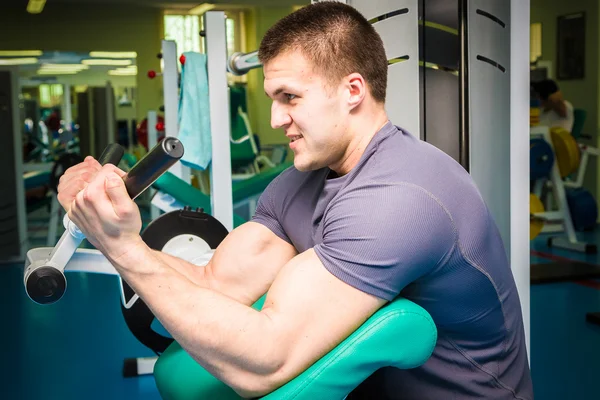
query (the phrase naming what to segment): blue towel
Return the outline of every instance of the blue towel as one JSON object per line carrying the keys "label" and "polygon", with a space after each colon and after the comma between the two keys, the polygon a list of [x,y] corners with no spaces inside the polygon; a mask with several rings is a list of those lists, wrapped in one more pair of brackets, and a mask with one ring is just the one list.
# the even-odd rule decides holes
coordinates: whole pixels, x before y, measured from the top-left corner
{"label": "blue towel", "polygon": [[179,129],[178,138],[182,143],[185,149],[185,153],[181,160],[182,164],[196,170],[205,170],[211,161],[212,153],[212,146],[210,120],[209,96],[206,55],[193,52],[185,52],[185,63],[182,68],[179,101]]}

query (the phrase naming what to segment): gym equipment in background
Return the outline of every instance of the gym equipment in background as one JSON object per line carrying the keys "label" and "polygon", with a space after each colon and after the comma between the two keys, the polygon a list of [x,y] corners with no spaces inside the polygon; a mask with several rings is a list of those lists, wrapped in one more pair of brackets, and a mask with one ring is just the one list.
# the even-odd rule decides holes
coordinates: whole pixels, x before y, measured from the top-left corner
{"label": "gym equipment in background", "polygon": [[560,174],[563,179],[576,172],[580,164],[580,153],[578,145],[573,136],[566,130],[562,128],[554,127],[550,129],[550,130],[554,152],[559,169]]}
{"label": "gym equipment in background", "polygon": [[554,161],[554,154],[550,145],[542,138],[530,139],[530,179],[533,181],[547,177],[550,175]]}
{"label": "gym equipment in background", "polygon": [[545,212],[543,204],[539,198],[534,194],[530,192],[530,240],[532,240],[538,236],[541,232],[543,228],[544,224],[544,219],[535,217],[536,215]]}
{"label": "gym equipment in background", "polygon": [[[530,203],[530,230],[532,221],[544,224],[544,231],[548,225],[563,227],[566,234],[566,238],[559,236],[549,237],[547,242],[549,247],[554,247],[586,253],[597,253],[597,248],[595,244],[581,242],[577,238],[562,175],[576,171],[577,167],[574,160],[579,149],[573,149],[572,141],[564,135],[562,130],[552,130],[544,126],[530,127],[530,135],[532,139],[543,139],[551,148],[556,160],[552,167],[549,178],[538,178],[533,184],[533,193],[538,199],[542,198],[544,188],[549,180],[553,196],[557,203],[558,210],[552,210],[548,207],[543,211],[532,212],[532,206]],[[539,225],[536,225],[533,231],[535,233]],[[562,164],[562,172],[560,169]]]}
{"label": "gym equipment in background", "polygon": [[574,227],[578,231],[588,231],[595,228],[598,216],[598,209],[596,201],[592,194],[587,189],[581,188],[566,189],[567,200]]}

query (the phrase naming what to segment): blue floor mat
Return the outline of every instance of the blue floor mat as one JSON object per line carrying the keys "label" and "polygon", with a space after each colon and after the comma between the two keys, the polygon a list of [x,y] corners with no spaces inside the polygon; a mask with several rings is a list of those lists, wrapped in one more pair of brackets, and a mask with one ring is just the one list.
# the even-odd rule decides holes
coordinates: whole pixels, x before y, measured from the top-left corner
{"label": "blue floor mat", "polygon": [[2,287],[0,294],[0,311],[3,323],[0,338],[4,346],[0,374],[0,399],[36,400],[57,399],[65,400],[76,399],[96,400],[105,399],[125,400],[146,399],[160,399],[153,376],[130,378],[121,377],[124,358],[153,356],[152,352],[139,343],[129,331],[121,314],[118,279],[112,276],[78,273],[67,273],[68,289],[63,298],[53,305],[41,306],[30,301],[23,289],[22,265],[0,265],[0,280]]}
{"label": "blue floor mat", "polygon": [[535,397],[536,400],[564,400],[568,399],[587,400],[599,399],[598,382],[600,367],[600,327],[586,322],[585,317],[587,312],[600,310],[600,291],[573,283],[560,283],[556,284],[536,285],[531,286],[531,363]]}
{"label": "blue floor mat", "polygon": [[[553,247],[548,247],[547,242],[551,236],[566,237],[565,233],[555,233],[553,234],[542,234],[535,238],[531,243],[531,249],[540,252],[561,257],[569,258],[575,261],[580,261],[600,265],[600,254],[587,254],[579,252],[561,249]],[[577,232],[577,240],[595,244],[600,248],[600,235],[596,232]]]}

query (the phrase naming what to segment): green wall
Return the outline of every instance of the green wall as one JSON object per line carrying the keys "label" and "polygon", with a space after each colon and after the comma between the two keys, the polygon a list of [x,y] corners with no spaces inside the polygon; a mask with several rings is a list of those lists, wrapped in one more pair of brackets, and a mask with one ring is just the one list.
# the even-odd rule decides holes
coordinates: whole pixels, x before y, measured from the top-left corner
{"label": "green wall", "polygon": [[[587,110],[587,118],[584,128],[584,133],[592,135],[593,139],[590,144],[597,145],[597,135],[599,120],[599,110],[600,106],[598,86],[600,82],[599,77],[599,33],[598,26],[600,9],[597,0],[555,0],[551,1],[545,0],[530,0],[531,10],[530,18],[532,23],[538,22],[542,24],[542,55],[541,59],[551,61],[553,66],[554,78],[556,78],[557,52],[556,40],[557,36],[557,16],[581,12],[586,12],[585,63],[585,79],[571,80],[556,80],[565,98],[571,102],[575,108],[581,108]],[[587,169],[584,185],[599,199],[598,190],[600,186],[597,182],[598,176],[596,159],[591,159]]]}
{"label": "green wall", "polygon": [[[265,95],[264,90],[263,81],[264,77],[262,69],[253,69],[248,74],[248,111],[253,131],[259,135],[262,144],[274,144],[287,143],[287,140],[281,130],[273,130],[270,123],[271,111],[271,100]],[[266,31],[280,19],[294,11],[292,7],[262,7],[255,8],[246,12],[246,48],[250,51],[258,50],[260,43]]]}
{"label": "green wall", "polygon": [[9,8],[3,5],[0,14],[0,23],[3,33],[0,43],[0,50],[28,50],[89,52],[94,50],[101,51],[136,51],[138,55],[137,100],[136,114],[139,118],[146,115],[148,110],[156,110],[162,103],[162,79],[149,80],[146,76],[146,71],[160,69],[160,61],[156,56],[160,52],[163,28],[162,13],[160,9],[111,4],[101,5],[84,5],[77,3],[72,6],[59,4],[48,1],[42,13],[37,15],[26,13],[24,5],[18,8]]}

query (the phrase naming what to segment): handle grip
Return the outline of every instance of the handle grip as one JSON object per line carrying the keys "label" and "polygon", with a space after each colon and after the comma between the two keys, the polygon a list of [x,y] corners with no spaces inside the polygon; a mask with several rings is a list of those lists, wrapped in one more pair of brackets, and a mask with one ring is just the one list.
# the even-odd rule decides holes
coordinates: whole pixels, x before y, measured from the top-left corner
{"label": "handle grip", "polygon": [[167,137],[158,143],[137,163],[133,167],[124,178],[125,185],[131,198],[134,199],[154,182],[183,156],[184,150],[182,143],[177,139],[173,137]]}
{"label": "handle grip", "polygon": [[123,147],[116,143],[111,143],[106,147],[101,155],[97,161],[102,165],[109,164],[118,165],[120,161],[124,155],[124,151]]}
{"label": "handle grip", "polygon": [[[39,304],[51,304],[61,299],[66,290],[67,282],[64,273],[64,268],[83,239],[71,234],[69,227],[51,253],[49,259],[39,260],[25,269],[24,281],[27,294],[35,302]],[[148,187],[182,157],[184,152],[182,143],[174,137],[167,137],[159,143],[129,171],[127,175],[123,178],[129,195],[134,199]],[[104,151],[98,161],[103,165],[108,163],[117,164],[124,155],[124,149],[117,144],[111,144]]]}

